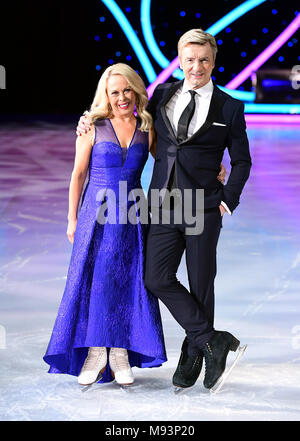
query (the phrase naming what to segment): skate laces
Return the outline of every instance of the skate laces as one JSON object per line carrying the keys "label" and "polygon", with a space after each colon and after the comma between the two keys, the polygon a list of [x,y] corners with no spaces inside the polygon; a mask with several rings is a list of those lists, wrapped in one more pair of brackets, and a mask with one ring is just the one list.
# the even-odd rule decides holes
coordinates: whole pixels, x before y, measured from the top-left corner
{"label": "skate laces", "polygon": [[84,370],[94,370],[96,367],[99,358],[103,356],[105,351],[106,351],[106,347],[90,347],[88,353],[88,355],[85,360],[83,367]]}
{"label": "skate laces", "polygon": [[115,365],[115,369],[119,371],[129,369],[130,367],[128,359],[128,354],[126,349],[120,348],[111,348],[111,353],[110,351],[111,359]]}
{"label": "skate laces", "polygon": [[206,343],[205,347],[206,346],[204,354],[205,362],[205,375],[213,363],[213,353],[211,348],[209,344],[210,343]]}

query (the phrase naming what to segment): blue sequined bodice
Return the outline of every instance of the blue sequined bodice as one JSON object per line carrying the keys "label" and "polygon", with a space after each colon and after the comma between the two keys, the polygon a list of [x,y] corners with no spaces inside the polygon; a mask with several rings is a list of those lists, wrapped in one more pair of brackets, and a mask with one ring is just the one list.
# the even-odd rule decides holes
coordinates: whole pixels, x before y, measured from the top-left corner
{"label": "blue sequined bodice", "polygon": [[92,184],[98,186],[115,186],[121,180],[127,181],[127,185],[132,188],[140,185],[140,179],[142,171],[148,157],[148,132],[142,132],[137,128],[141,125],[138,119],[135,131],[128,149],[121,147],[112,125],[109,119],[96,121],[95,126],[95,140],[91,155],[90,162],[89,179]]}

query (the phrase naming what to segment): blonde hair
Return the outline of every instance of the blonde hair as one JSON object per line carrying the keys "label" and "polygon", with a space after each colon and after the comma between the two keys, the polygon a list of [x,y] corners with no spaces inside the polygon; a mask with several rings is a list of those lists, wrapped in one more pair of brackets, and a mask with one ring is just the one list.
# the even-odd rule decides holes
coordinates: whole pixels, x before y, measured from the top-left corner
{"label": "blonde hair", "polygon": [[180,57],[180,52],[183,47],[190,43],[198,44],[203,45],[207,43],[207,41],[210,45],[212,49],[213,53],[213,61],[215,61],[217,52],[218,51],[216,41],[214,37],[210,34],[206,32],[199,28],[200,29],[193,29],[188,31],[181,36],[178,42],[178,53]]}
{"label": "blonde hair", "polygon": [[136,94],[136,111],[141,120],[141,124],[139,128],[142,131],[149,131],[152,126],[152,117],[145,109],[148,102],[148,96],[142,79],[131,67],[123,63],[118,63],[110,66],[104,71],[98,83],[97,89],[89,111],[85,113],[93,122],[98,119],[111,118],[113,114],[111,106],[109,102],[106,90],[107,88],[107,79],[113,75],[122,75],[127,80],[128,84]]}

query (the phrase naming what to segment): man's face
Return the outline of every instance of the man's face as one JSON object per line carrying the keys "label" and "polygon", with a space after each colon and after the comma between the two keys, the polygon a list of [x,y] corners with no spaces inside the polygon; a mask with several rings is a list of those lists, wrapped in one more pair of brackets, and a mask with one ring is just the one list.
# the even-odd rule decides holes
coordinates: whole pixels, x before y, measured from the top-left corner
{"label": "man's face", "polygon": [[203,86],[209,82],[211,75],[213,69],[215,65],[213,59],[213,52],[210,44],[208,42],[203,45],[193,43],[189,43],[181,49],[179,54],[180,66],[184,73],[185,77],[192,89],[197,89]]}

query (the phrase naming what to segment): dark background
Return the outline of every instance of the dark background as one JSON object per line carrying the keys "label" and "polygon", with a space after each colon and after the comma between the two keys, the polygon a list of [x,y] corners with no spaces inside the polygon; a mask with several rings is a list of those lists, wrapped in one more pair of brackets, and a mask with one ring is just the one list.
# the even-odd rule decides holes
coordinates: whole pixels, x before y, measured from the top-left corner
{"label": "dark background", "polygon": [[[0,62],[6,69],[6,90],[0,90],[0,114],[3,119],[15,119],[19,115],[53,114],[57,115],[80,114],[91,104],[101,72],[112,62],[126,62],[138,71],[144,80],[146,87],[149,84],[137,57],[120,27],[110,12],[101,1],[54,1],[45,1],[13,2],[1,6],[1,39]],[[276,38],[294,18],[296,11],[300,9],[299,2],[292,0],[269,0],[248,13],[230,26],[230,30],[224,30],[215,37],[221,41],[213,74],[218,84],[225,85]],[[161,50],[170,61],[177,55],[177,42],[181,34],[192,28],[201,27],[205,30],[212,24],[242,2],[242,0],[178,1],[167,2],[152,0],[151,13],[154,35],[157,42],[165,42]],[[290,69],[293,65],[300,64],[299,30],[263,67]],[[151,55],[144,40],[140,23],[140,1],[126,0],[117,0],[118,4],[128,17],[147,53],[157,74],[162,70]],[[251,83],[249,79],[241,86],[246,90],[251,90]],[[185,12],[184,16],[179,15],[181,11]],[[106,37],[111,32],[112,38]],[[100,21],[100,17],[104,17],[104,21]],[[281,63],[278,57],[283,57]],[[242,52],[247,53],[243,58]],[[219,71],[220,66],[225,70]],[[169,81],[175,80],[171,76]]]}

